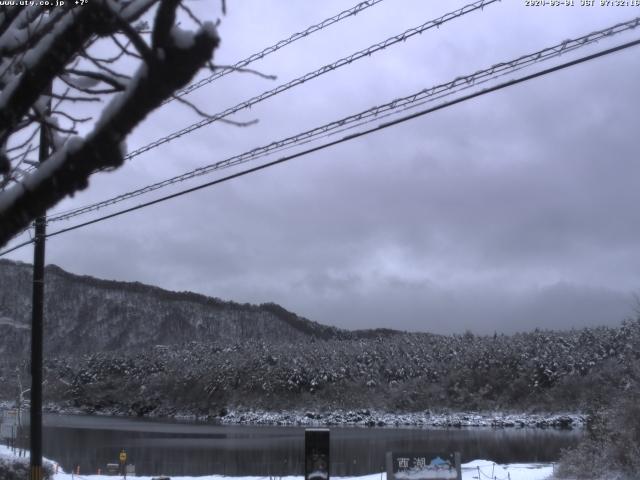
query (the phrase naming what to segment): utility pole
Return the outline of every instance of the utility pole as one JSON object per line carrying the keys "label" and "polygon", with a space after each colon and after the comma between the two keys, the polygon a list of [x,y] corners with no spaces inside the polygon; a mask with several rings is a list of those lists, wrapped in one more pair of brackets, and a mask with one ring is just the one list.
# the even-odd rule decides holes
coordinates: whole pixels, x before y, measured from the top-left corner
{"label": "utility pole", "polygon": [[[42,480],[42,396],[43,344],[44,290],[44,277],[46,226],[45,213],[35,219],[34,265],[33,270],[31,345],[31,397],[30,420],[30,480]],[[49,134],[44,119],[40,126],[39,163],[44,162],[50,155]],[[50,113],[50,98],[43,116],[48,117]],[[50,95],[50,88],[44,95]]]}

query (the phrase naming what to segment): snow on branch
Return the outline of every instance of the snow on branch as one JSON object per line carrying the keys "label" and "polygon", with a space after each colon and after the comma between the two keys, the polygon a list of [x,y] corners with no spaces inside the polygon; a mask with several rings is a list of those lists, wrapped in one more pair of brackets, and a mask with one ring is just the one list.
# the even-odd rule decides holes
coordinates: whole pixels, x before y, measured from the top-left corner
{"label": "snow on branch", "polygon": [[[178,27],[177,13],[182,0],[95,0],[79,8],[61,8],[48,11],[32,8],[5,8],[0,14],[0,173],[4,178],[0,180],[0,246],[4,245],[38,216],[64,198],[87,187],[90,176],[97,171],[119,167],[125,161],[122,146],[130,132],[146,117],[191,80],[198,71],[210,64],[219,39],[213,22],[195,21],[189,9],[188,16],[198,28],[194,33]],[[31,161],[26,158],[34,149],[33,142],[41,125],[48,129],[55,151],[43,164],[25,168]],[[88,122],[92,118],[78,112],[79,105],[101,105],[105,99],[108,103],[95,115],[96,121],[84,138],[75,136],[77,124]],[[155,14],[149,37],[145,38],[148,22],[139,19],[155,5]],[[104,44],[110,45],[110,53],[105,54]]]}

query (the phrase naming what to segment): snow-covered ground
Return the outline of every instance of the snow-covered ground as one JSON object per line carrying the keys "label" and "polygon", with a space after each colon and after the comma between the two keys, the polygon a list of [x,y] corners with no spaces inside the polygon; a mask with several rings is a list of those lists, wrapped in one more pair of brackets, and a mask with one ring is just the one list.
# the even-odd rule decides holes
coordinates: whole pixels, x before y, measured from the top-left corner
{"label": "snow-covered ground", "polygon": [[[462,465],[462,480],[546,480],[553,477],[553,465],[548,463],[542,464],[535,463],[527,464],[512,464],[500,465],[488,460],[476,460]],[[44,459],[54,465],[54,471],[59,472],[54,475],[54,480],[114,480],[122,477],[117,476],[97,475],[75,475],[64,472],[54,460]],[[275,477],[264,476],[230,477],[218,475],[196,477],[182,476],[170,476],[171,480],[268,480]],[[331,477],[336,479],[345,478],[352,480],[386,480],[386,473],[379,473],[356,477]],[[14,456],[12,452],[8,447],[0,445],[0,459]],[[304,476],[277,477],[282,480],[302,480]],[[136,476],[135,480],[151,480],[152,476]]]}
{"label": "snow-covered ground", "polygon": [[[552,467],[549,465],[525,464],[515,464],[502,467],[496,466],[494,472],[496,479],[513,480],[544,480],[552,477]],[[491,476],[493,462],[483,461],[479,460],[463,465],[462,474],[462,480],[469,480],[478,479],[478,471],[476,467],[468,467],[465,465],[477,465],[481,467],[481,478],[485,480],[494,479]],[[170,476],[171,480],[268,480],[275,477],[225,477],[217,475],[202,477],[186,477]],[[92,475],[86,476],[82,475],[78,476],[73,476],[70,474],[59,474],[54,476],[54,480],[112,480],[122,477]],[[332,476],[333,479],[349,478],[349,480],[386,480],[386,473],[354,477],[338,477]],[[277,477],[278,480],[303,480],[305,476],[289,476],[287,477]],[[153,477],[135,477],[136,480],[149,480]]]}

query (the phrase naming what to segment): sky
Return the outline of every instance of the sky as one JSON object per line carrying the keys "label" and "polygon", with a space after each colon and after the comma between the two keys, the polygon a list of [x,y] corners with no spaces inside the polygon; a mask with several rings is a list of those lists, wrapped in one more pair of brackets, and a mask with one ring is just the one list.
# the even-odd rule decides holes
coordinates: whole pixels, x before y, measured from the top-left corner
{"label": "sky", "polygon": [[[274,302],[310,320],[349,329],[381,327],[440,333],[489,333],[618,324],[636,314],[640,272],[639,143],[640,47],[635,47],[461,103],[357,139],[151,207],[51,238],[47,244],[47,261],[77,274],[124,281],[138,281],[177,291],[191,291],[243,303]],[[639,16],[640,7],[571,4],[530,6],[523,0],[503,0],[291,89],[231,117],[238,121],[259,120],[254,126],[240,127],[217,122],[134,158],[117,171],[95,174],[88,189],[58,204],[52,213],[99,201],[206,165],[368,108]],[[249,73],[233,73],[185,97],[209,113],[218,112],[324,65],[466,5],[465,1],[385,0],[359,14],[294,43],[250,66],[277,79],[272,81]],[[231,64],[354,5],[355,1],[292,2],[283,0],[228,1],[224,17],[216,0],[195,0],[187,3],[201,19],[219,20],[220,45],[213,62],[218,65]],[[192,110],[174,101],[151,115],[127,140],[130,151],[199,120]],[[52,231],[239,171],[228,168],[82,217],[48,226]],[[639,38],[639,28],[501,78],[507,80]],[[29,246],[7,256],[31,263],[32,252]],[[275,159],[278,155],[246,163],[244,169]]]}

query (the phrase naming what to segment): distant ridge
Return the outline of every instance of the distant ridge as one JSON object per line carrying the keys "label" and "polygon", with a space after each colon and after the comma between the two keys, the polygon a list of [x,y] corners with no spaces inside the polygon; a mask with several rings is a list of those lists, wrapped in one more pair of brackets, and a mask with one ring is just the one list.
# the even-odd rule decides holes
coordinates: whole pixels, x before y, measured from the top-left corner
{"label": "distant ridge", "polygon": [[[48,265],[46,269],[46,351],[68,350],[71,354],[147,347],[156,344],[178,344],[194,340],[203,341],[225,341],[236,344],[256,337],[269,342],[300,341],[334,338],[341,335],[340,329],[324,326],[298,316],[275,304],[253,305],[236,303],[189,292],[174,292],[136,282],[122,282],[72,274],[55,265]],[[0,352],[18,353],[28,346],[28,329],[19,329],[12,325],[28,325],[30,321],[31,265],[25,263],[0,260],[0,318],[6,319],[0,325]]]}
{"label": "distant ridge", "polygon": [[[99,279],[91,276],[72,274],[55,265],[47,265],[46,270],[46,292],[45,351],[66,351],[71,354],[82,354],[94,351],[112,351],[141,349],[160,344],[174,345],[194,341],[239,343],[254,339],[272,343],[361,338],[391,335],[399,333],[388,329],[349,331],[321,324],[299,316],[274,303],[266,303],[258,305],[241,304],[191,292],[176,292],[141,283]],[[28,349],[31,308],[31,264],[0,259],[0,336],[0,354],[20,354]]]}

